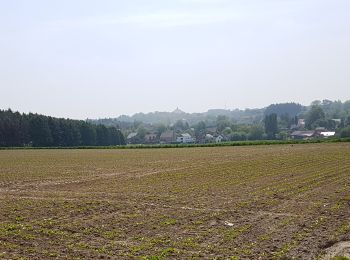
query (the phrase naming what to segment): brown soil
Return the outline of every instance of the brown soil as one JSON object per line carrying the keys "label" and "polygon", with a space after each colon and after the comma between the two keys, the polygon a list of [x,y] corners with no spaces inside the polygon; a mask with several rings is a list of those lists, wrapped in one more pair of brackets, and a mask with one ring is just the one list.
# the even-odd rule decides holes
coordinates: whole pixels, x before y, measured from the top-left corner
{"label": "brown soil", "polygon": [[13,259],[24,257],[29,259],[68,258],[106,258],[114,259],[150,257],[181,259],[185,258],[226,259],[232,257],[243,259],[304,259],[329,258],[337,254],[348,255],[350,235],[350,144],[311,144],[307,145],[278,145],[272,146],[134,150],[32,150],[0,151],[0,258]]}

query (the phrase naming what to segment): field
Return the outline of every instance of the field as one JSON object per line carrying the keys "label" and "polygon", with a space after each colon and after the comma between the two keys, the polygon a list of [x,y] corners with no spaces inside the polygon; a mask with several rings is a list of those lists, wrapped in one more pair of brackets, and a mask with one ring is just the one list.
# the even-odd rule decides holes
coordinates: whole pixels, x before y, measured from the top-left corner
{"label": "field", "polygon": [[313,259],[325,257],[326,249],[339,242],[350,240],[350,143],[309,144],[237,147],[216,147],[179,149],[73,150],[0,150],[0,258],[13,259],[84,258],[141,258],[150,259],[187,258],[278,259],[282,258]]}

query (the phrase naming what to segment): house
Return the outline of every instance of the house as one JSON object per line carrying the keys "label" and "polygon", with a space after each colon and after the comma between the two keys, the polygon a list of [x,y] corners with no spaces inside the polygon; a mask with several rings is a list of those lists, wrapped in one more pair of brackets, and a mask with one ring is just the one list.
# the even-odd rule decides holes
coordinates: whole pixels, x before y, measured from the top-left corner
{"label": "house", "polygon": [[191,135],[187,133],[184,133],[182,134],[178,137],[177,137],[176,141],[179,143],[193,143],[194,141],[194,140]]}
{"label": "house", "polygon": [[225,138],[221,135],[217,136],[215,139],[216,143],[219,143],[225,140]]}
{"label": "house", "polygon": [[297,127],[300,128],[304,128],[305,126],[305,119],[298,119],[298,122]]}
{"label": "house", "polygon": [[133,133],[129,133],[127,137],[127,142],[128,144],[132,144],[136,143],[137,139],[137,135],[139,135],[135,132],[131,132]]}
{"label": "house", "polygon": [[157,134],[151,133],[150,134],[146,134],[144,138],[144,142],[149,144],[153,143],[157,143],[158,142],[157,138]]}
{"label": "house", "polygon": [[172,143],[176,141],[175,136],[175,132],[173,131],[165,131],[167,132],[163,132],[160,136],[160,143]]}
{"label": "house", "polygon": [[309,139],[315,137],[316,133],[316,131],[295,131],[291,133],[291,137],[294,139]]}
{"label": "house", "polygon": [[205,138],[205,142],[207,143],[211,143],[214,142],[215,139],[213,135],[209,134],[206,134]]}
{"label": "house", "polygon": [[335,135],[335,132],[333,131],[323,131],[325,132],[321,132],[319,133],[321,137],[322,137],[326,138],[331,137]]}

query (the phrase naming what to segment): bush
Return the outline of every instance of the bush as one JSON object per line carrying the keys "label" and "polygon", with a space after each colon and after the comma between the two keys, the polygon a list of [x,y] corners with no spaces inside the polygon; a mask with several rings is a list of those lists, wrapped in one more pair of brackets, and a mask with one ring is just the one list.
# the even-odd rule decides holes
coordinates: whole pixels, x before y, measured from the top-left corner
{"label": "bush", "polygon": [[350,127],[345,127],[347,128],[343,128],[340,132],[340,136],[341,138],[350,137]]}

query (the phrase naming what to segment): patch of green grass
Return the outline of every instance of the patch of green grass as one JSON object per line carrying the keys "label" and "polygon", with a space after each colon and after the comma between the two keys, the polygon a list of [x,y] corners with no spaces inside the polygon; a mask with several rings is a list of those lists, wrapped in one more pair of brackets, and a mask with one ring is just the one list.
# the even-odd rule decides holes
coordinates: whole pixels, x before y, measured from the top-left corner
{"label": "patch of green grass", "polygon": [[0,147],[0,150],[31,150],[54,149],[143,149],[166,148],[180,148],[203,147],[213,147],[236,146],[241,146],[264,145],[268,145],[291,144],[304,144],[327,143],[350,142],[350,138],[326,138],[322,139],[298,140],[263,140],[241,141],[235,141],[216,143],[194,144],[157,144],[153,145],[141,144],[131,145],[109,146],[82,146],[60,147]]}
{"label": "patch of green grass", "polygon": [[111,231],[106,231],[102,233],[102,237],[108,239],[112,240],[119,237],[120,235],[120,231],[116,230],[109,230]]}
{"label": "patch of green grass", "polygon": [[247,207],[252,203],[248,201],[243,201],[238,203],[237,204],[238,209],[239,208],[243,208]]}
{"label": "patch of green grass", "polygon": [[130,214],[126,214],[125,217],[128,218],[136,218],[142,216],[140,214],[136,213],[132,213]]}
{"label": "patch of green grass", "polygon": [[196,240],[197,240],[197,239],[193,237],[189,237],[182,240],[182,241],[178,243],[181,246],[187,248],[195,249],[199,247],[199,245]]}
{"label": "patch of green grass", "polygon": [[24,228],[24,225],[22,224],[6,223],[2,224],[0,224],[0,231],[5,231],[9,232],[19,230]]}
{"label": "patch of green grass", "polygon": [[24,221],[25,218],[22,216],[18,216],[14,219],[18,222]]}
{"label": "patch of green grass", "polygon": [[59,256],[60,255],[56,252],[51,252],[47,255],[50,257],[55,257],[55,258]]}
{"label": "patch of green grass", "polygon": [[18,245],[14,244],[14,243],[2,241],[0,239],[0,246],[3,248],[11,250],[18,248]]}
{"label": "patch of green grass", "polygon": [[332,212],[333,211],[336,211],[342,208],[343,207],[343,203],[339,202],[337,203],[331,207]]}
{"label": "patch of green grass", "polygon": [[25,224],[11,223],[0,223],[0,238],[2,237],[15,236],[19,236],[23,238],[26,238],[31,239],[31,236],[25,232],[27,232],[33,230],[33,227],[29,225]]}
{"label": "patch of green grass", "polygon": [[111,249],[109,245],[102,245],[104,246],[94,248],[95,251],[100,254],[112,255],[112,253]]}
{"label": "patch of green grass", "polygon": [[55,220],[51,218],[43,218],[45,219],[38,220],[34,222],[34,224],[44,228],[51,228],[55,226],[56,225],[58,225],[58,221]]}
{"label": "patch of green grass", "polygon": [[285,244],[280,250],[279,250],[273,253],[273,256],[278,259],[280,259],[286,256],[289,251],[290,251],[292,247],[290,243]]}
{"label": "patch of green grass", "polygon": [[82,229],[82,233],[86,235],[97,235],[101,234],[102,231],[100,231],[102,230],[96,227],[86,227]]}
{"label": "patch of green grass", "polygon": [[164,249],[161,253],[161,256],[164,257],[166,257],[170,255],[178,254],[179,252],[179,250],[175,248],[168,248]]}
{"label": "patch of green grass", "polygon": [[59,236],[64,237],[68,236],[68,233],[67,232],[56,229],[55,229],[42,228],[37,231],[41,233],[42,233],[48,236]]}
{"label": "patch of green grass", "polygon": [[337,229],[337,233],[342,234],[344,234],[350,231],[350,222],[348,223],[346,223],[342,225]]}
{"label": "patch of green grass", "polygon": [[261,235],[259,238],[259,240],[263,241],[271,239],[271,234],[264,234],[266,235]]}
{"label": "patch of green grass", "polygon": [[177,221],[176,219],[167,219],[163,221],[162,220],[161,225],[174,225],[178,222]]}
{"label": "patch of green grass", "polygon": [[243,233],[247,231],[251,228],[251,225],[247,224],[248,225],[245,225],[239,228],[234,228],[229,230],[225,232],[224,237],[229,240],[233,240],[235,239]]}
{"label": "patch of green grass", "polygon": [[164,260],[164,257],[162,256],[146,256],[141,258],[144,260]]}
{"label": "patch of green grass", "polygon": [[330,259],[331,260],[350,260],[348,257],[342,256],[336,256]]}

